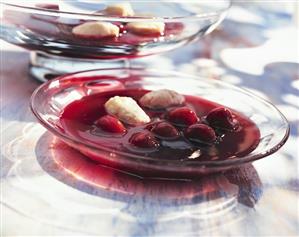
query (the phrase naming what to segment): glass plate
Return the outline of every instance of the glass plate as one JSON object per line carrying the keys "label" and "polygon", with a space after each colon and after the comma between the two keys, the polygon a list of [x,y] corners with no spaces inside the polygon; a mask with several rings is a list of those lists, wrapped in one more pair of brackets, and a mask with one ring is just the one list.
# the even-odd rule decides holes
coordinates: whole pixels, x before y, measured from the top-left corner
{"label": "glass plate", "polygon": [[[289,133],[289,126],[287,121],[283,115],[270,103],[246,91],[217,80],[210,80],[189,75],[173,72],[167,72],[143,69],[123,68],[118,69],[96,70],[67,75],[46,83],[39,87],[32,95],[31,106],[33,112],[43,126],[59,138],[75,149],[79,151],[95,161],[115,167],[123,171],[136,174],[140,176],[155,177],[170,177],[174,178],[191,177],[197,177],[211,173],[222,171],[268,156],[278,150],[287,140]],[[142,88],[150,90],[165,89],[171,89],[186,95],[195,95],[231,108],[243,114],[252,120],[256,124],[260,131],[261,135],[259,145],[250,153],[241,157],[232,156],[224,160],[213,160],[209,161],[191,160],[184,162],[177,160],[169,160],[157,159],[122,151],[117,151],[104,146],[99,146],[65,133],[59,122],[60,116],[65,107],[74,101],[101,92],[116,89],[121,89],[125,90],[129,88],[131,89],[138,88]]]}

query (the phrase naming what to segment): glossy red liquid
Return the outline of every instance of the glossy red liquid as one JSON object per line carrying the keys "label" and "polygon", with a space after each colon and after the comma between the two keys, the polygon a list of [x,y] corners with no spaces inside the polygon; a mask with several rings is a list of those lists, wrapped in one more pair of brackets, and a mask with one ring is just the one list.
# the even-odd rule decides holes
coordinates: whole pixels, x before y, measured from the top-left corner
{"label": "glossy red liquid", "polygon": [[[119,151],[150,157],[154,159],[181,160],[189,160],[208,161],[215,160],[236,159],[249,153],[255,149],[259,143],[260,135],[259,129],[252,121],[241,114],[233,111],[233,115],[239,122],[241,127],[236,131],[215,130],[219,141],[212,145],[196,144],[189,141],[183,136],[184,128],[177,127],[181,134],[177,139],[171,140],[165,140],[157,138],[160,143],[160,147],[154,150],[149,150],[135,147],[130,144],[129,140],[134,133],[146,130],[148,124],[140,126],[134,127],[126,125],[127,133],[123,135],[117,135],[106,133],[97,127],[94,123],[98,118],[106,114],[104,107],[104,103],[110,98],[116,95],[133,97],[137,102],[147,91],[142,89],[136,90],[126,90],[119,90],[100,93],[85,97],[70,104],[66,107],[61,115],[60,122],[65,132],[70,136],[81,140],[88,144],[98,146],[99,148],[104,147]],[[185,96],[187,106],[194,110],[199,117],[203,120],[207,113],[220,105],[195,96]],[[160,119],[165,119],[165,114],[168,110],[151,110],[143,108],[153,121]]]}

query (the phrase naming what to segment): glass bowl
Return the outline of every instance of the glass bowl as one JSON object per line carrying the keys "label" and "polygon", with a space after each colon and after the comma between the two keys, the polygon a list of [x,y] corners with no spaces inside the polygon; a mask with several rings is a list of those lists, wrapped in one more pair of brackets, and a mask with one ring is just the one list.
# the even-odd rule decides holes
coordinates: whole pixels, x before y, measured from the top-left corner
{"label": "glass bowl", "polygon": [[[117,68],[115,69],[108,69],[89,71],[66,75],[48,82],[40,86],[33,94],[31,100],[31,108],[34,114],[43,126],[66,143],[95,161],[114,168],[141,176],[154,177],[182,178],[187,177],[197,177],[211,173],[227,170],[255,160],[260,159],[273,153],[279,149],[287,140],[289,133],[289,126],[285,117],[270,103],[246,91],[217,80],[210,80],[189,75],[173,72],[167,72],[137,68]],[[174,90],[182,94],[188,95],[199,96],[205,99],[221,104],[237,111],[243,114],[252,120],[258,127],[261,135],[259,143],[255,150],[244,156],[240,157],[232,156],[224,160],[213,160],[209,161],[191,160],[186,161],[157,159],[100,146],[86,140],[82,140],[75,136],[70,136],[63,128],[60,123],[60,116],[66,106],[75,101],[101,92],[106,92],[115,89],[119,90],[134,89],[139,89],[141,88],[151,90],[165,89],[165,88]]]}
{"label": "glass bowl", "polygon": [[[1,2],[1,38],[8,42],[33,51],[31,63],[34,67],[30,72],[39,79],[38,73],[45,71],[54,76],[65,73],[100,68],[119,67],[125,63],[124,59],[140,57],[164,52],[177,48],[213,31],[224,18],[231,4],[229,0],[222,0],[212,3],[208,1],[130,1],[135,13],[134,17],[123,17],[107,16],[103,11],[107,5],[112,5],[111,1],[89,1],[81,0],[65,1],[45,1],[24,1],[10,0]],[[120,33],[119,37],[96,39],[84,39],[74,35],[71,30],[76,26],[91,21],[98,21],[111,23],[120,27]],[[126,28],[128,24],[134,22],[159,22],[165,25],[164,33],[157,35],[141,35],[135,34]]]}

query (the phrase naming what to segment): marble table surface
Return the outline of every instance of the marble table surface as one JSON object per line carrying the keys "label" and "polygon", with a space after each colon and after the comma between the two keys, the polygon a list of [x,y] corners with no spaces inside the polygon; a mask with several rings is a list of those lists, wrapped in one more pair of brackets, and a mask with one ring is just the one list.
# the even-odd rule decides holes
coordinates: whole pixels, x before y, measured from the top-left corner
{"label": "marble table surface", "polygon": [[[117,236],[236,236],[291,236],[299,235],[299,211],[298,194],[299,190],[298,169],[299,79],[298,34],[289,14],[259,9],[242,8],[237,6],[232,9],[229,16],[223,23],[220,28],[201,41],[166,54],[143,59],[137,62],[159,69],[175,70],[222,80],[247,89],[267,99],[277,106],[287,117],[291,126],[291,133],[288,141],[278,152],[264,159],[227,172],[210,176],[194,181],[149,180],[132,177],[89,162],[81,155],[59,141],[38,124],[29,109],[30,96],[39,84],[28,75],[29,52],[1,41],[1,172],[1,236],[74,236],[78,235]],[[63,162],[66,156],[70,162]]]}

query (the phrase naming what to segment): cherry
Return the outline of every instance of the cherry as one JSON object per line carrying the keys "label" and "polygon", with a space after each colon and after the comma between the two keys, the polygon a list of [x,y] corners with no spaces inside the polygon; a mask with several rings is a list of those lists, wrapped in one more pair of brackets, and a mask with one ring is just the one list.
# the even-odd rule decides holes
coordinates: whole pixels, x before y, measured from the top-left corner
{"label": "cherry", "polygon": [[119,22],[115,22],[113,23],[119,27],[119,33],[126,33],[126,30],[124,25],[122,24],[124,23]]}
{"label": "cherry", "polygon": [[186,138],[194,142],[205,143],[210,144],[216,141],[216,135],[213,129],[207,125],[203,124],[193,124],[186,129],[185,134]]}
{"label": "cherry", "polygon": [[199,122],[199,119],[194,111],[187,107],[182,107],[171,110],[168,114],[168,120],[173,123],[177,125],[178,125],[188,126],[196,123]]}
{"label": "cherry", "polygon": [[161,121],[163,122],[158,122],[152,125],[151,125],[150,129],[154,134],[163,138],[177,138],[179,135],[179,133],[177,129],[171,124],[165,121]]}
{"label": "cherry", "polygon": [[106,115],[100,118],[95,122],[96,126],[100,127],[103,130],[107,132],[114,133],[118,133],[118,134],[127,132],[126,131],[126,129],[122,123],[116,118],[110,115]]}
{"label": "cherry", "polygon": [[209,112],[206,118],[206,120],[209,124],[211,126],[217,128],[221,128],[229,130],[233,130],[238,126],[238,122],[237,121],[233,119],[233,116],[230,110],[226,108],[222,107],[218,107]]}
{"label": "cherry", "polygon": [[149,132],[137,132],[139,133],[134,133],[130,139],[129,140],[130,143],[137,147],[144,148],[155,148],[159,146],[159,144],[158,142],[153,135]]}

